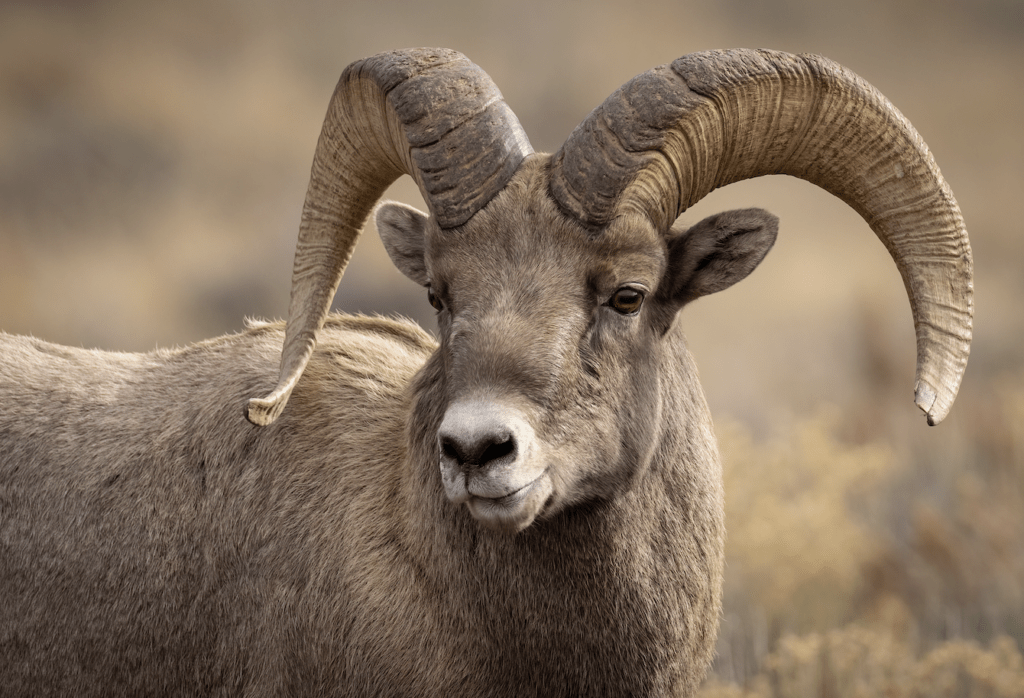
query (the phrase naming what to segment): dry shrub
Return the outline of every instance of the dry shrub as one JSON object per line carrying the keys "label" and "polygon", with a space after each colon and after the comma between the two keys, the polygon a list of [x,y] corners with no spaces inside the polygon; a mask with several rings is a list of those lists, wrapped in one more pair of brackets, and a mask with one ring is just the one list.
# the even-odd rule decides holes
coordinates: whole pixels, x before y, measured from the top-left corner
{"label": "dry shrub", "polygon": [[1003,698],[1019,698],[1024,695],[1024,658],[1013,640],[1004,636],[995,639],[987,651],[971,641],[951,641],[935,649],[914,666],[914,696],[959,696]]}
{"label": "dry shrub", "polygon": [[805,603],[824,594],[830,598],[847,597],[855,592],[863,562],[878,555],[878,545],[870,530],[851,509],[866,499],[893,469],[893,457],[885,448],[874,445],[851,447],[839,443],[833,435],[835,417],[828,413],[798,425],[787,437],[768,444],[756,444],[736,426],[730,427],[723,433],[728,527],[727,552],[732,579],[744,582],[745,590],[761,608],[792,611],[792,598],[803,598]]}
{"label": "dry shrub", "polygon": [[1003,633],[1024,644],[1024,433],[1024,380],[1010,377],[980,399],[969,399],[957,406],[964,411],[956,438],[948,440],[944,450],[921,448],[907,449],[910,454],[881,493],[888,502],[888,514],[872,523],[878,538],[886,541],[884,553],[864,567],[865,595],[853,616],[859,616],[878,598],[895,595],[907,606],[925,648],[957,637],[986,642]]}
{"label": "dry shrub", "polygon": [[862,593],[862,568],[881,555],[883,547],[859,511],[870,507],[872,496],[894,469],[894,458],[887,449],[874,445],[849,447],[834,438],[835,417],[827,413],[796,426],[789,435],[769,443],[757,443],[736,424],[719,429],[724,457],[727,521],[726,615],[720,636],[718,670],[727,678],[741,680],[755,670],[774,641],[784,632],[802,632],[835,627],[848,619],[850,608]]}
{"label": "dry shrub", "polygon": [[728,535],[725,608],[714,675],[701,694],[706,697],[749,698],[764,696],[1024,696],[1024,666],[1019,648],[1024,637],[1024,403],[1024,380],[1012,379],[986,397],[985,405],[968,400],[959,406],[969,415],[936,447],[889,439],[848,443],[832,412],[797,424],[780,437],[760,442],[736,424],[720,429],[726,481]]}
{"label": "dry shrub", "polygon": [[920,659],[916,659],[909,647],[889,634],[853,625],[824,633],[783,636],[776,650],[764,659],[762,672],[747,683],[747,688],[713,679],[704,686],[699,695],[703,698],[1018,698],[1024,695],[1024,658],[1013,640],[1005,636],[995,639],[987,649],[971,641],[952,641],[939,646]]}
{"label": "dry shrub", "polygon": [[877,696],[906,695],[912,682],[910,672],[913,662],[907,649],[888,635],[857,627],[852,627],[823,634],[816,633],[804,636],[787,636],[782,638],[776,651],[766,658],[764,665],[774,696],[848,696],[852,698],[865,698]]}
{"label": "dry shrub", "polygon": [[744,688],[734,683],[722,681],[716,677],[711,677],[701,688],[698,694],[698,698],[760,698],[767,695],[768,690],[764,682],[764,677],[759,677],[755,682],[755,686],[748,688]]}

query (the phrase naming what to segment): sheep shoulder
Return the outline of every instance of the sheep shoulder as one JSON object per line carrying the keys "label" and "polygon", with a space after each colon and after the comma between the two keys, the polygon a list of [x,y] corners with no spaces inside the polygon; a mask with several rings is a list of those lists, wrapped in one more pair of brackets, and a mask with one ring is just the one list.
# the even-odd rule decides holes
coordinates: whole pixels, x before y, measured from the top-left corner
{"label": "sheep shoulder", "polygon": [[134,694],[240,692],[245,686],[262,685],[288,691],[288,680],[322,674],[319,652],[343,648],[344,638],[364,635],[355,606],[408,607],[389,586],[406,586],[402,594],[416,593],[406,574],[373,589],[376,565],[402,569],[402,487],[409,382],[435,348],[433,338],[410,323],[358,316],[332,316],[327,320],[309,373],[295,393],[294,411],[269,430],[247,423],[243,410],[248,396],[270,387],[283,342],[284,323],[251,323],[245,331],[178,349],[132,354],[56,346],[34,338],[0,334],[0,558],[0,681],[15,694]]}

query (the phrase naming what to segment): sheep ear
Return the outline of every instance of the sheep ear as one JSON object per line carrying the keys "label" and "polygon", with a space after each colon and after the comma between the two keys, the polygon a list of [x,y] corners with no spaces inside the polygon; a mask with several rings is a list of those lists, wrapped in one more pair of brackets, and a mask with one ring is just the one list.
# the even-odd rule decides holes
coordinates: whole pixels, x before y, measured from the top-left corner
{"label": "sheep ear", "polygon": [[672,296],[681,306],[700,297],[723,290],[748,276],[763,259],[775,242],[778,228],[778,218],[765,210],[752,208],[724,212],[704,219],[686,231],[676,235],[669,241],[669,287]]}
{"label": "sheep ear", "polygon": [[382,242],[394,264],[404,275],[423,286],[429,285],[425,263],[425,235],[428,216],[413,207],[395,202],[385,202],[378,205],[375,215],[376,226]]}

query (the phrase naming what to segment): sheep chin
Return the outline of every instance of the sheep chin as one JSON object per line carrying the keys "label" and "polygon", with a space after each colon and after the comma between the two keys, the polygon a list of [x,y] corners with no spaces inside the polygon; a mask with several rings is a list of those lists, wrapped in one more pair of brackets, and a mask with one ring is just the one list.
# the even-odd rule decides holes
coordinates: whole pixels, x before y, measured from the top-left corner
{"label": "sheep chin", "polygon": [[487,528],[508,533],[516,533],[530,526],[541,512],[553,491],[551,479],[546,472],[532,482],[521,488],[504,496],[494,498],[471,496],[464,502],[474,518]]}

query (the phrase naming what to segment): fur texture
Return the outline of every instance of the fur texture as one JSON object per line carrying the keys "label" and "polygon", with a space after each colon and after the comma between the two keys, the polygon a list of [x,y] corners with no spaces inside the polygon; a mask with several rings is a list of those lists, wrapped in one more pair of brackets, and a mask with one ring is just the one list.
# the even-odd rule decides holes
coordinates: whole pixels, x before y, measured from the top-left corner
{"label": "fur texture", "polygon": [[[331,316],[307,370],[278,422],[256,428],[242,414],[248,398],[271,388],[283,340],[283,325],[267,323],[181,350],[134,355],[61,348],[32,338],[0,335],[0,681],[4,695],[412,696],[687,695],[697,688],[712,655],[720,607],[723,542],[721,474],[710,417],[675,314],[694,296],[729,285],[749,273],[775,240],[776,221],[763,211],[724,214],[687,231],[657,232],[641,221],[624,220],[597,238],[560,214],[547,195],[547,159],[536,155],[497,198],[462,228],[444,233],[424,215],[387,206],[386,238],[419,237],[421,244],[402,247],[411,271],[440,299],[439,343],[413,325],[378,318]],[[438,429],[450,405],[469,396],[516,405],[546,455],[552,495],[519,533],[489,526],[446,498],[439,470]],[[609,301],[625,284],[645,289],[640,310],[623,315]]]}

